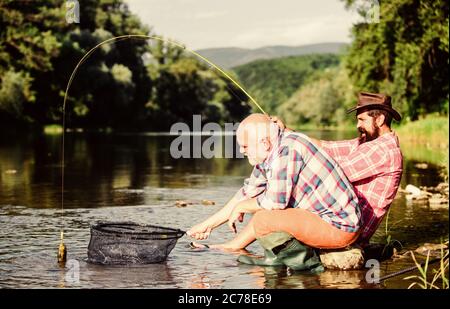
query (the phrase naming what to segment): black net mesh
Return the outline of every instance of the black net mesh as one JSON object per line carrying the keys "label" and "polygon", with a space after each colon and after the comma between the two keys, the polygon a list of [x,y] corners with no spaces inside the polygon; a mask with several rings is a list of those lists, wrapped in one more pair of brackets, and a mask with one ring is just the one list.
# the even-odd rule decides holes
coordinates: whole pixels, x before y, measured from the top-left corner
{"label": "black net mesh", "polygon": [[100,222],[91,226],[91,237],[88,248],[88,261],[92,263],[101,264],[141,264],[156,263],[165,261],[179,238],[183,236],[185,232],[177,229],[148,225],[141,225],[130,222]]}

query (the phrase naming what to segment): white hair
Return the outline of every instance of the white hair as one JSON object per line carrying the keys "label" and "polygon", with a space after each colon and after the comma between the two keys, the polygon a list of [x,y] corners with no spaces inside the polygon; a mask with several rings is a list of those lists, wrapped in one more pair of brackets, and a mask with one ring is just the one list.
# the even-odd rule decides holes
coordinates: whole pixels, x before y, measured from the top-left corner
{"label": "white hair", "polygon": [[279,133],[280,129],[278,125],[272,122],[268,121],[269,122],[259,122],[249,123],[245,124],[244,130],[248,135],[253,137],[255,141],[259,142],[263,139],[268,138],[271,142],[275,142],[277,140]]}

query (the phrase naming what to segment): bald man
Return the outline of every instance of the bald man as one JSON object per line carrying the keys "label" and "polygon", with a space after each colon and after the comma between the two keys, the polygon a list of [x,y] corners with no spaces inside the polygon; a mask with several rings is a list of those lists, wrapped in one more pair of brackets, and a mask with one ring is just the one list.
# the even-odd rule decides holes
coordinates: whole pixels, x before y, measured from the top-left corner
{"label": "bald man", "polygon": [[[273,232],[282,231],[290,234],[303,243],[312,247],[326,249],[343,248],[357,240],[360,224],[360,211],[358,207],[358,200],[352,186],[336,162],[324,151],[316,147],[305,134],[290,132],[284,133],[268,116],[261,114],[252,114],[242,121],[236,133],[241,152],[247,157],[249,162],[254,168],[250,178],[246,179],[244,185],[220,211],[188,230],[187,234],[199,241],[208,238],[212,230],[227,222],[231,230],[236,233],[236,221],[242,221],[244,213],[253,213],[254,215],[247,226],[233,239],[225,243],[209,246],[213,248],[236,250],[243,249],[257,238]],[[203,245],[194,243],[198,248]]]}

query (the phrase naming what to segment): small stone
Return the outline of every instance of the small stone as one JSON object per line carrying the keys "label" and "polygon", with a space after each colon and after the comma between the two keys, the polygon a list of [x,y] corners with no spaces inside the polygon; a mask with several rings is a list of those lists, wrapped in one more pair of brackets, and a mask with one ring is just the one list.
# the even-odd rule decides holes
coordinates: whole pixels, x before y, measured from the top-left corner
{"label": "small stone", "polygon": [[175,206],[180,207],[186,207],[187,205],[191,205],[194,203],[187,201],[182,200],[178,200],[175,202]]}
{"label": "small stone", "polygon": [[428,164],[426,163],[418,163],[414,165],[416,168],[421,169],[428,169]]}
{"label": "small stone", "polygon": [[445,204],[449,202],[447,198],[440,194],[433,194],[431,198],[429,200],[430,204],[439,205],[441,204]]}
{"label": "small stone", "polygon": [[421,194],[421,192],[420,188],[417,187],[413,185],[409,184],[408,184],[405,189],[405,190],[413,195],[417,196]]}
{"label": "small stone", "polygon": [[429,187],[425,186],[420,186],[421,192],[425,192],[427,193],[431,192],[435,193],[438,192],[437,188],[432,186]]}
{"label": "small stone", "polygon": [[204,199],[204,200],[201,201],[202,204],[206,206],[209,205],[215,205],[215,202],[213,201]]}
{"label": "small stone", "polygon": [[17,172],[17,170],[11,169],[7,170],[3,173],[8,174],[16,174]]}
{"label": "small stone", "polygon": [[405,197],[407,201],[418,202],[416,203],[427,202],[429,198],[430,197],[426,194],[414,195],[415,194],[406,194]]}
{"label": "small stone", "polygon": [[448,195],[449,191],[449,187],[448,183],[441,183],[434,189],[437,191],[443,194],[444,194]]}
{"label": "small stone", "polygon": [[413,200],[416,201],[427,201],[429,198],[430,197],[426,194],[421,193],[421,194],[417,196],[413,196]]}
{"label": "small stone", "polygon": [[419,247],[415,250],[415,252],[423,255],[427,255],[429,251],[431,256],[439,256],[441,253],[441,249],[444,250],[448,248],[449,247],[445,244],[441,244],[425,243],[425,244]]}
{"label": "small stone", "polygon": [[439,183],[437,187],[436,188],[437,190],[441,190],[446,189],[448,190],[449,186],[449,184],[444,182],[445,183]]}

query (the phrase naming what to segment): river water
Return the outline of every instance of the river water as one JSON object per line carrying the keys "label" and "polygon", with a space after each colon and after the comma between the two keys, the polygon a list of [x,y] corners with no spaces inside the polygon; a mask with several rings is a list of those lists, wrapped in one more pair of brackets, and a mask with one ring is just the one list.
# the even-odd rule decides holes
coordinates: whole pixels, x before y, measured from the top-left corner
{"label": "river water", "polygon": [[[181,238],[165,263],[134,267],[107,267],[86,263],[86,254],[90,236],[89,226],[99,220],[128,221],[178,228],[184,230],[221,208],[240,186],[252,170],[246,159],[172,159],[169,149],[173,137],[148,134],[134,135],[67,134],[66,147],[65,189],[64,197],[65,205],[64,220],[61,220],[61,170],[60,135],[45,135],[25,137],[1,137],[0,142],[0,287],[17,288],[203,288],[405,288],[411,283],[398,277],[376,285],[367,283],[365,279],[366,271],[326,271],[320,274],[293,272],[282,269],[240,265],[236,260],[238,254],[223,253],[212,250],[193,250],[188,248],[188,236]],[[438,242],[449,233],[448,204],[435,207],[428,204],[410,204],[400,192],[392,205],[389,218],[388,233],[403,244],[404,250],[414,248],[426,242]],[[441,170],[435,163],[442,161],[442,154],[432,150],[418,160],[416,154],[424,151],[422,146],[402,147],[406,159],[402,187],[407,184],[435,186],[442,181]],[[69,262],[65,269],[55,263],[61,223],[64,227]],[[382,262],[381,276],[413,264],[409,258],[393,262]],[[353,137],[354,132],[317,132],[307,132],[314,137],[333,140]],[[212,233],[210,242],[219,242],[233,237],[224,225]],[[384,223],[373,238],[374,243],[386,237]],[[175,205],[176,200],[191,200],[193,204],[180,208]],[[256,243],[247,248],[252,253],[263,253]],[[200,202],[204,199],[215,201],[215,205],[205,206]],[[416,163],[428,163],[426,169]]]}

